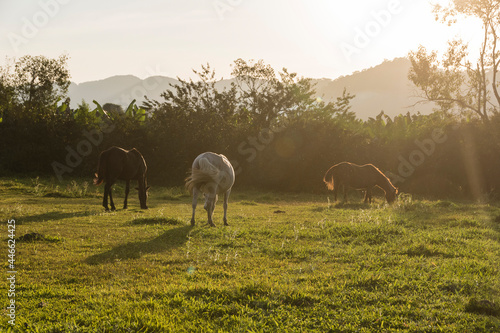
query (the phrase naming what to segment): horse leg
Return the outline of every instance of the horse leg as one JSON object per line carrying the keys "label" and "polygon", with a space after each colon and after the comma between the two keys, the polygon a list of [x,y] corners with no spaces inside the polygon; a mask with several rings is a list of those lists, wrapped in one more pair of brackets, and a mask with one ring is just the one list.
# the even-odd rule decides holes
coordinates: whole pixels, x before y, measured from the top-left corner
{"label": "horse leg", "polygon": [[108,196],[110,191],[110,187],[108,182],[106,182],[104,188],[103,204],[102,204],[106,211],[109,211],[108,202]]}
{"label": "horse leg", "polygon": [[207,194],[206,195],[206,199],[205,208],[207,212],[208,224],[213,227],[217,226],[213,223],[213,214],[214,212],[217,199],[217,195]]}
{"label": "horse leg", "polygon": [[125,193],[124,204],[123,209],[127,209],[128,207],[127,203],[127,199],[129,194],[130,181],[128,179],[126,182]]}
{"label": "horse leg", "polygon": [[371,204],[371,191],[370,189],[366,189],[364,197],[364,202],[365,204],[368,203],[368,199],[369,200]]}
{"label": "horse leg", "polygon": [[208,203],[207,208],[208,224],[213,227],[217,226],[213,223],[213,214],[215,206],[215,202],[214,202],[210,200]]}
{"label": "horse leg", "polygon": [[340,182],[336,179],[332,178],[333,183],[333,187],[334,201],[336,202],[337,200],[337,196],[340,185]]}
{"label": "horse leg", "polygon": [[207,212],[207,214],[208,224],[213,227],[215,227],[215,225],[213,222],[213,215],[216,203],[218,198],[217,193],[217,185],[208,185],[210,186],[205,186],[205,194],[204,192],[205,199],[205,203],[204,207]]}
{"label": "horse leg", "polygon": [[196,209],[199,192],[199,189],[195,186],[193,189],[193,194],[192,207],[192,211],[191,226],[195,226],[195,211]]}
{"label": "horse leg", "polygon": [[146,186],[146,182],[145,178],[141,178],[137,180],[138,186],[136,189],[138,191],[138,195],[141,209],[148,209],[147,203],[147,199],[148,195],[147,192],[150,186]]}
{"label": "horse leg", "polygon": [[109,184],[108,192],[110,204],[111,205],[111,209],[112,211],[116,210],[112,196],[112,186],[115,182],[116,180],[112,181],[110,181]]}
{"label": "horse leg", "polygon": [[348,189],[346,185],[344,183],[343,187],[344,197],[344,203],[347,203],[347,193]]}
{"label": "horse leg", "polygon": [[225,192],[224,199],[223,207],[224,211],[224,218],[223,216],[224,225],[226,226],[230,225],[227,222],[227,215],[228,201],[231,190],[230,188],[229,190]]}

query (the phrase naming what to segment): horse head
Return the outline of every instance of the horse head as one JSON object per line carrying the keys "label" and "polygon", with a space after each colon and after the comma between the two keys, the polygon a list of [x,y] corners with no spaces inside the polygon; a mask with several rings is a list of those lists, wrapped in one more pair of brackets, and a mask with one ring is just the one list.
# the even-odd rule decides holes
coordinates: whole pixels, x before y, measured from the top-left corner
{"label": "horse head", "polygon": [[145,184],[142,186],[136,187],[136,191],[137,189],[139,191],[139,195],[140,205],[142,209],[148,209],[147,203],[148,195],[149,197],[148,191],[150,188],[150,186],[146,186]]}
{"label": "horse head", "polygon": [[213,210],[218,199],[217,190],[217,184],[215,183],[207,183],[209,184],[205,184],[202,188],[202,192],[204,193],[205,202],[204,209],[208,211],[213,211]]}
{"label": "horse head", "polygon": [[392,191],[387,191],[386,194],[386,199],[389,204],[394,202],[397,198],[398,194],[398,188],[394,188],[394,190]]}

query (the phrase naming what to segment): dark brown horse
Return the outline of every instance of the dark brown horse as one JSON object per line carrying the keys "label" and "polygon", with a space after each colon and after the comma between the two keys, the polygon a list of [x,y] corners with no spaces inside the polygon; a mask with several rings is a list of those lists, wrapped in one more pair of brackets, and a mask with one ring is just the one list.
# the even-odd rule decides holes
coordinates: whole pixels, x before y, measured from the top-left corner
{"label": "dark brown horse", "polygon": [[140,152],[136,149],[127,150],[117,147],[112,147],[107,150],[100,153],[97,172],[95,174],[94,185],[100,185],[104,180],[105,184],[103,203],[104,208],[108,211],[108,194],[112,210],[116,210],[112,197],[112,185],[118,180],[125,180],[126,182],[124,205],[123,209],[127,209],[127,199],[129,191],[130,180],[137,180],[138,184],[139,199],[141,208],[146,209],[148,208],[146,203],[147,199],[149,186],[147,186],[146,174],[147,168],[146,163]]}
{"label": "dark brown horse", "polygon": [[367,191],[365,192],[364,203],[371,202],[372,194],[372,189],[375,185],[385,191],[385,196],[388,203],[392,203],[397,197],[398,190],[382,172],[372,164],[358,165],[348,162],[342,162],[331,167],[324,176],[323,180],[329,190],[333,190],[335,201],[337,200],[337,192],[341,184],[343,186],[344,196],[344,201],[347,202],[347,192],[348,188],[352,188]]}

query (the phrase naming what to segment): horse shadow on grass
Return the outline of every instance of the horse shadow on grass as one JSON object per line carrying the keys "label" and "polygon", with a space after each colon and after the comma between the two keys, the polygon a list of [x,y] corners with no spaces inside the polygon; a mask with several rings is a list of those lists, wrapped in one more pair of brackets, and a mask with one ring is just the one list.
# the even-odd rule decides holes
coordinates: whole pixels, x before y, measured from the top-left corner
{"label": "horse shadow on grass", "polygon": [[16,224],[21,224],[35,222],[51,221],[64,219],[78,217],[82,217],[94,215],[98,213],[95,211],[90,211],[70,212],[53,211],[49,212],[43,213],[38,214],[23,216],[16,219]]}
{"label": "horse shadow on grass", "polygon": [[87,264],[94,265],[108,263],[118,260],[138,259],[139,258],[146,254],[153,254],[172,250],[183,245],[187,242],[189,233],[192,228],[191,226],[183,226],[176,228],[170,229],[159,236],[153,239],[145,241],[131,242],[117,246],[110,250],[103,253],[93,255],[84,260]]}

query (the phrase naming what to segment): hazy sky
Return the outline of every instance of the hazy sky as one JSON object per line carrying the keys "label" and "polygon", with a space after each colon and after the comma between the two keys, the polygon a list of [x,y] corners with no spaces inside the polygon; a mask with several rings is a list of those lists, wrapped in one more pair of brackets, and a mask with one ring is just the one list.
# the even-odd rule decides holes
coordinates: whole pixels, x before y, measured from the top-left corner
{"label": "hazy sky", "polygon": [[[435,21],[430,2],[426,0],[227,0],[42,0],[0,0],[0,66],[5,65],[5,57],[16,58],[26,54],[56,57],[62,54],[69,54],[69,68],[73,81],[78,83],[124,74],[132,74],[142,78],[157,75],[186,78],[193,77],[192,70],[208,62],[215,69],[218,77],[229,78],[233,61],[237,58],[263,60],[277,69],[285,68],[302,76],[314,78],[333,78],[376,65],[388,59],[405,56],[421,44],[430,49],[443,50],[447,41],[458,35],[470,44],[475,52],[481,40],[480,25],[475,22],[467,22],[451,27]],[[445,4],[447,0],[434,0],[431,2]]]}

